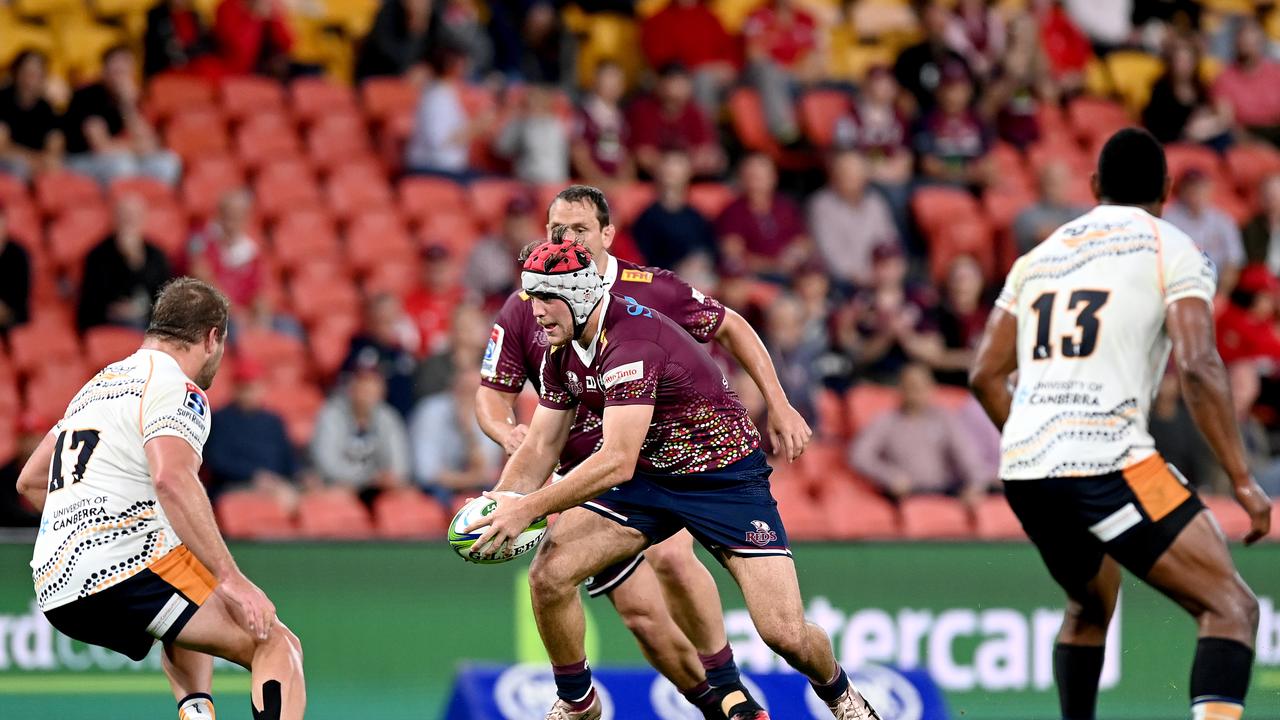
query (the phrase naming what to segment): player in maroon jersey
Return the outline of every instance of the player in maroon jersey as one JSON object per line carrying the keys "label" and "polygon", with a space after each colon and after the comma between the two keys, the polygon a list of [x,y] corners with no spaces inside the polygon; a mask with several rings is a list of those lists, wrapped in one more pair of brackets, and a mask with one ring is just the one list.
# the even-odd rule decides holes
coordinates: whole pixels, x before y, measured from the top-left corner
{"label": "player in maroon jersey", "polygon": [[[808,679],[839,720],[877,720],[877,716],[837,663],[826,633],[807,622],[786,535],[769,487],[770,468],[759,448],[760,436],[718,365],[679,324],[632,298],[606,292],[587,248],[576,242],[549,241],[534,249],[523,264],[522,283],[534,316],[549,341],[541,366],[542,396],[525,439],[508,464],[495,491],[485,495],[498,501],[495,511],[466,530],[489,527],[473,546],[482,553],[501,550],[538,517],[566,510],[548,532],[530,570],[531,594],[539,630],[555,671],[558,699],[546,720],[593,720],[601,715],[585,656],[583,614],[577,588],[587,577],[685,529],[721,560],[739,584],[761,639]],[[602,418],[602,440],[598,449],[557,482],[539,490],[566,444],[578,407]]]}
{"label": "player in maroon jersey", "polygon": [[[683,531],[667,541],[594,575],[587,586],[590,596],[607,595],[639,643],[647,659],[709,717],[740,716],[752,720],[765,716],[742,686],[723,625],[723,614],[714,580],[693,554],[692,537]],[[756,333],[741,316],[699,292],[668,270],[638,266],[607,254],[615,233],[604,194],[596,188],[578,185],[562,190],[548,210],[547,237],[557,226],[573,232],[597,258],[606,288],[669,316],[702,344],[716,339],[732,353],[753,378],[769,404],[769,427],[774,446],[791,461],[800,455],[813,432],[785,398],[768,354]],[[538,371],[548,343],[546,334],[533,317],[528,296],[522,292],[511,294],[496,320],[482,366],[482,380],[476,403],[478,420],[487,435],[513,454],[528,430],[514,419],[515,399],[527,380],[540,390]],[[601,441],[601,416],[580,410],[560,459],[560,472],[568,472],[592,453]],[[731,712],[723,711],[717,695],[728,701]],[[714,695],[704,692],[707,681],[718,690]]]}

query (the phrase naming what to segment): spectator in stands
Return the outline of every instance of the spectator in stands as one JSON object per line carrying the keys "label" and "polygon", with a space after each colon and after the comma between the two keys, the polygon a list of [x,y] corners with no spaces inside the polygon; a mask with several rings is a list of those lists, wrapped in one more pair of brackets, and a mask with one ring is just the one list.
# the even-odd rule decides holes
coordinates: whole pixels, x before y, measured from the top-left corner
{"label": "spectator in stands", "polygon": [[637,167],[649,177],[655,176],[663,150],[680,150],[689,154],[695,177],[716,176],[724,170],[725,158],[710,120],[692,99],[692,83],[686,68],[673,62],[661,69],[654,93],[636,99],[629,107],[627,113],[630,145]]}
{"label": "spectator in stands", "polygon": [[1039,197],[1036,203],[1021,210],[1015,218],[1012,231],[1019,254],[1027,252],[1045,239],[1060,226],[1084,213],[1086,208],[1073,204],[1068,196],[1071,179],[1071,169],[1063,162],[1054,160],[1047,163],[1041,168],[1038,180]]}
{"label": "spectator in stands", "polygon": [[786,277],[813,255],[813,243],[807,234],[801,210],[792,200],[777,192],[777,172],[772,160],[766,154],[754,153],[740,161],[738,172],[741,194],[723,210],[715,224],[722,261],[726,265],[737,266],[763,278],[784,282]]}
{"label": "spectator in stands", "polygon": [[714,226],[689,201],[689,185],[692,168],[687,155],[679,151],[669,151],[663,154],[655,176],[657,199],[641,213],[632,225],[631,234],[639,251],[647,264],[672,270],[692,254],[703,254],[714,259],[716,252]]}
{"label": "spectator in stands", "polygon": [[986,0],[960,0],[948,21],[946,36],[949,46],[963,57],[978,77],[987,78],[993,74],[1005,53],[1008,39],[1008,34],[1002,10]]}
{"label": "spectator in stands", "polygon": [[1152,88],[1150,99],[1142,115],[1143,124],[1162,144],[1183,141],[1203,143],[1221,151],[1231,142],[1232,117],[1230,107],[1224,99],[1213,100],[1199,73],[1200,53],[1195,39],[1176,35],[1169,38],[1165,50],[1165,71]]}
{"label": "spectator in stands", "polygon": [[145,330],[149,321],[154,297],[170,277],[170,264],[164,253],[146,240],[144,233],[146,207],[141,197],[127,194],[117,200],[114,208],[115,222],[114,231],[91,250],[84,261],[77,318],[80,331],[104,324],[120,325]]}
{"label": "spectator in stands", "polygon": [[891,381],[908,362],[924,360],[938,346],[939,341],[933,319],[934,302],[931,291],[906,284],[907,261],[899,245],[895,243],[878,246],[872,254],[872,285],[852,298],[849,313],[837,318],[837,338],[852,358],[855,368],[864,378],[879,382]]}
{"label": "spectator in stands", "polygon": [[1217,336],[1219,353],[1227,365],[1242,362],[1266,361],[1275,370],[1280,370],[1280,334],[1275,327],[1280,289],[1280,281],[1263,266],[1254,265],[1247,268],[1240,274],[1239,282],[1230,294],[1229,301],[1217,320]]}
{"label": "spectator in stands", "polygon": [[907,48],[898,55],[894,66],[893,73],[902,89],[908,94],[903,97],[905,103],[913,108],[927,111],[933,107],[945,65],[958,63],[968,71],[963,57],[949,46],[947,35],[951,20],[951,12],[945,0],[924,0],[921,17],[925,38],[918,44]]}
{"label": "spectator in stands", "polygon": [[1280,273],[1280,174],[1268,176],[1263,180],[1258,194],[1259,202],[1259,212],[1245,226],[1242,231],[1242,238],[1247,262],[1251,264],[1263,264],[1274,274]]}
{"label": "spectator in stands", "polygon": [[1133,0],[1064,0],[1063,4],[1074,21],[1089,38],[1098,52],[1103,55],[1112,50],[1133,44],[1137,44],[1132,21]]}
{"label": "spectator in stands", "polygon": [[173,185],[178,179],[182,166],[177,155],[163,148],[157,133],[143,115],[140,105],[141,91],[137,82],[135,57],[127,46],[115,46],[104,52],[102,80],[75,91],[64,117],[68,169],[94,177],[105,184],[118,177],[145,175]]}
{"label": "spectator in stands", "polygon": [[823,345],[819,340],[806,332],[809,326],[806,308],[798,298],[788,293],[782,293],[770,303],[766,312],[765,343],[778,374],[781,385],[791,403],[815,432],[820,431],[817,425],[816,394],[818,383],[816,363],[823,350]]}
{"label": "spectator in stands", "polygon": [[575,111],[571,156],[574,175],[586,183],[599,186],[612,181],[627,181],[635,178],[635,166],[627,146],[629,135],[626,117],[620,104],[626,89],[626,80],[622,68],[615,62],[604,60],[597,65],[593,87]]}
{"label": "spectator in stands", "polygon": [[544,239],[544,233],[534,215],[535,208],[531,199],[523,193],[518,193],[508,201],[497,234],[488,236],[479,241],[472,250],[467,260],[463,286],[475,292],[486,302],[494,300],[501,303],[509,293],[519,287],[517,265],[513,260],[527,244]]}
{"label": "spectator in stands", "polygon": [[481,0],[443,0],[440,12],[440,30],[443,43],[459,48],[469,60],[467,65],[471,78],[479,80],[487,77],[492,73],[494,51],[487,29],[482,21],[482,14],[490,3],[486,3]]}
{"label": "spectator in stands", "polygon": [[8,219],[4,208],[0,205],[0,339],[7,338],[10,330],[27,322],[30,314],[31,270],[30,256],[26,249],[12,238],[8,232]]}
{"label": "spectator in stands", "polygon": [[878,64],[868,70],[861,92],[850,113],[837,121],[835,132],[836,148],[857,150],[866,157],[871,181],[883,189],[905,187],[911,179],[913,164],[909,143],[909,130],[907,121],[897,106],[897,98],[900,89],[889,68]]}
{"label": "spectator in stands", "polygon": [[25,181],[35,173],[57,169],[61,162],[65,141],[56,112],[45,97],[47,76],[47,59],[40,52],[28,50],[18,53],[9,68],[10,84],[0,89],[0,172],[10,173]]}
{"label": "spectator in stands", "polygon": [[[404,310],[417,342],[409,346],[421,358],[438,351],[448,335],[450,317],[454,308],[464,300],[464,289],[460,282],[461,274],[461,263],[449,246],[439,243],[431,243],[422,250],[421,283],[405,297]],[[510,255],[506,260],[505,265],[512,264]],[[399,406],[393,398],[392,404]],[[396,394],[393,388],[392,397]]]}
{"label": "spectator in stands", "polygon": [[217,41],[191,0],[162,0],[147,12],[143,48],[144,75],[148,77],[167,71],[181,71],[197,73],[215,79],[221,68],[214,56],[218,48]]}
{"label": "spectator in stands", "polygon": [[437,49],[432,56],[431,73],[418,102],[413,130],[406,147],[405,165],[409,172],[444,176],[459,180],[470,180],[469,155],[472,141],[487,134],[494,125],[495,117],[491,112],[471,118],[464,109],[458,87],[465,72],[466,59],[455,48]]}
{"label": "spectator in stands", "polygon": [[1048,59],[1052,78],[1064,96],[1070,97],[1079,94],[1084,86],[1086,70],[1094,55],[1088,38],[1075,23],[1060,2],[1039,3],[1041,8],[1038,14],[1040,43]]}
{"label": "spectator in stands", "polygon": [[770,132],[781,144],[787,145],[796,141],[800,133],[795,111],[795,97],[798,83],[816,79],[821,71],[820,35],[816,20],[794,0],[773,0],[751,13],[743,27],[748,76],[759,93]]}
{"label": "spectator in stands", "polygon": [[1236,125],[1275,144],[1280,144],[1280,63],[1265,56],[1266,37],[1260,25],[1252,19],[1240,21],[1235,40],[1236,61],[1221,71],[1213,86],[1214,100],[1229,106]]}
{"label": "spectator in stands", "polygon": [[30,412],[25,412],[18,418],[17,429],[18,433],[14,455],[9,458],[0,457],[0,527],[37,527],[41,519],[41,513],[32,508],[17,492],[18,477],[23,467],[52,427],[53,421],[35,416]]}
{"label": "spectator in stands", "polygon": [[447,391],[453,382],[455,375],[478,367],[483,359],[490,338],[492,314],[472,303],[462,302],[452,309],[447,336],[443,342],[438,343],[438,349],[419,364],[415,380],[415,397],[419,400],[427,396]]}
{"label": "spectator in stands", "polygon": [[358,53],[355,71],[357,81],[374,76],[397,76],[412,75],[420,79],[425,75],[428,58],[438,36],[438,18],[433,11],[433,0],[388,0],[380,4],[368,34],[364,37]]}
{"label": "spectator in stands", "polygon": [[489,440],[480,429],[475,413],[475,390],[481,379],[474,363],[470,367],[455,374],[450,385],[443,391],[425,397],[415,407],[409,426],[410,445],[413,449],[413,477],[418,485],[443,502],[450,503],[457,497],[465,497],[490,488],[496,480],[505,459],[503,449]]}
{"label": "spectator in stands", "polygon": [[1148,422],[1148,429],[1155,443],[1156,449],[1164,460],[1181,471],[1200,491],[1213,493],[1218,488],[1224,488],[1228,486],[1226,477],[1200,432],[1196,427],[1182,398],[1177,374],[1171,372],[1164,375],[1152,404]]}
{"label": "spectator in stands", "polygon": [[412,320],[406,316],[399,301],[394,295],[384,293],[373,296],[366,303],[364,328],[351,341],[347,357],[343,364],[343,370],[349,372],[359,369],[377,368],[385,382],[378,394],[405,418],[411,412],[413,403],[413,380],[416,367],[415,353],[417,339]]}
{"label": "spectator in stands", "polygon": [[289,77],[293,70],[290,56],[294,43],[294,37],[289,25],[289,18],[281,0],[220,0],[215,16],[214,31],[218,45],[218,52],[223,70],[232,75],[260,74],[281,79]]}
{"label": "spectator in stands", "polygon": [[871,253],[882,244],[899,244],[900,239],[888,204],[880,194],[868,188],[868,167],[861,155],[853,151],[844,151],[837,154],[830,164],[828,184],[810,198],[808,206],[808,225],[828,272],[838,281],[848,286],[865,286],[871,282]]}
{"label": "spectator in stands", "polygon": [[936,107],[923,118],[914,138],[914,144],[923,178],[930,181],[963,187],[979,192],[994,180],[994,168],[988,155],[993,139],[993,133],[972,108],[973,85],[968,72],[962,65],[952,63],[944,66],[938,92]]}
{"label": "spectator in stands", "polygon": [[251,209],[251,197],[243,188],[226,192],[220,199],[215,214],[206,227],[192,238],[188,247],[189,273],[219,288],[230,298],[234,311],[243,312],[252,307],[257,299],[264,281],[263,259],[260,244],[247,233]]}
{"label": "spectator in stands", "polygon": [[1218,293],[1222,296],[1228,295],[1234,287],[1244,261],[1244,250],[1239,228],[1231,217],[1212,203],[1212,179],[1196,167],[1184,173],[1177,183],[1176,201],[1165,208],[1164,219],[1188,234],[1214,263],[1218,273]]}
{"label": "spectator in stands", "polygon": [[312,474],[301,472],[296,454],[279,415],[263,406],[265,369],[254,360],[242,359],[234,367],[235,394],[233,402],[214,413],[212,428],[204,452],[204,464],[209,474],[208,488],[211,496],[234,490],[253,490],[269,495],[290,511],[296,507],[300,489],[316,487],[318,479]]}
{"label": "spectator in stands", "polygon": [[737,42],[726,30],[718,18],[710,9],[706,0],[673,0],[659,11],[641,22],[641,43],[647,66],[657,69],[671,63],[679,63],[690,69],[693,79],[694,97],[707,115],[715,115],[728,88],[736,81],[741,52]]}
{"label": "spectator in stands", "polygon": [[874,483],[891,498],[898,500],[917,494],[941,493],[956,495],[970,504],[975,504],[991,487],[996,477],[986,472],[970,438],[954,413],[938,405],[934,399],[935,384],[930,368],[921,364],[911,364],[903,368],[899,380],[901,408],[883,414],[858,434],[852,445],[850,457],[852,467]]}
{"label": "spectator in stands", "polygon": [[948,272],[937,314],[938,337],[940,341],[935,351],[928,354],[926,359],[941,383],[961,387],[967,387],[967,373],[973,362],[978,344],[981,340],[992,304],[980,264],[971,255],[960,255],[953,260]]}
{"label": "spectator in stands", "polygon": [[495,69],[510,78],[533,83],[560,84],[574,77],[573,59],[575,54],[571,51],[569,35],[561,20],[557,3],[552,0],[521,0],[488,3],[490,20],[489,31],[495,53]]}
{"label": "spectator in stands", "polygon": [[980,107],[982,116],[993,124],[999,137],[1023,150],[1041,138],[1038,114],[1043,103],[1051,106],[1057,102],[1057,88],[1050,74],[1048,62],[1040,45],[1034,20],[1028,15],[1020,15],[1009,24],[1009,48],[994,67],[991,79],[982,97]]}
{"label": "spectator in stands", "polygon": [[326,485],[348,488],[356,492],[368,505],[384,490],[408,486],[410,476],[411,454],[407,432],[402,416],[385,401],[387,388],[386,381],[378,363],[365,358],[350,368],[345,381],[318,412],[311,448],[311,455],[316,471]]}
{"label": "spectator in stands", "polygon": [[549,86],[533,85],[528,87],[519,107],[498,133],[494,141],[494,150],[499,156],[512,160],[515,178],[531,184],[565,184],[569,178],[570,140],[569,122],[555,108],[556,94]]}

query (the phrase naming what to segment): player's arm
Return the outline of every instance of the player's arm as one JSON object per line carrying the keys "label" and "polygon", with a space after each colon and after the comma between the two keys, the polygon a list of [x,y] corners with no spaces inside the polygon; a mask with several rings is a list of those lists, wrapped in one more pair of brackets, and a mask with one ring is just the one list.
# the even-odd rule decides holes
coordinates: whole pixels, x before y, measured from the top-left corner
{"label": "player's arm", "polygon": [[561,452],[567,440],[575,412],[575,408],[559,409],[538,405],[528,428],[528,434],[505,466],[494,492],[531,493],[543,485],[553,472]]}
{"label": "player's arm", "polygon": [[500,446],[510,455],[514,455],[527,436],[529,427],[518,422],[514,413],[518,394],[514,392],[503,392],[482,384],[477,389],[475,401],[476,418],[484,434]]}
{"label": "player's arm", "polygon": [[1233,406],[1227,371],[1218,353],[1215,339],[1212,307],[1204,298],[1188,297],[1171,302],[1167,311],[1166,328],[1173,343],[1173,350],[1186,404],[1193,419],[1231,479],[1237,499],[1250,515],[1253,527],[1244,541],[1251,544],[1267,534],[1270,528],[1270,500],[1250,474]]}
{"label": "player's arm", "polygon": [[264,639],[275,620],[275,607],[262,592],[241,573],[219,532],[208,496],[198,477],[200,456],[187,440],[169,435],[161,435],[148,440],[144,447],[157,497],[170,523],[185,546],[218,580],[216,591],[223,595],[242,615],[249,631]]}
{"label": "player's arm", "polygon": [[788,401],[768,352],[759,335],[742,316],[733,310],[726,308],[724,318],[716,332],[716,340],[731,353],[756,384],[765,399],[768,412],[768,431],[774,447],[780,449],[790,461],[799,457],[814,433],[804,419]]}
{"label": "player's arm", "polygon": [[50,432],[45,436],[22,468],[16,485],[18,493],[28,501],[37,511],[43,512],[45,502],[48,490],[50,467],[56,442],[56,433]]}
{"label": "player's arm", "polygon": [[969,374],[969,383],[971,390],[997,429],[1002,429],[1009,415],[1012,399],[1009,384],[1009,377],[1017,368],[1016,340],[1017,336],[1017,323],[1014,315],[1000,308],[995,308],[990,315],[972,367]]}

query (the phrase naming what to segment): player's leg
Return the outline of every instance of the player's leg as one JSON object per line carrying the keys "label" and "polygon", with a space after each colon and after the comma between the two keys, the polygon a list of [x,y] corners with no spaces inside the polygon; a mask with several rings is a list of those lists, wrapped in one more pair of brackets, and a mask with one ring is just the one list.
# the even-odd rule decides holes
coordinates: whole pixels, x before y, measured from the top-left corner
{"label": "player's leg", "polygon": [[[1104,661],[1107,630],[1116,605],[1121,578],[1119,567],[1111,558],[1103,557],[1095,577],[1083,580],[1059,581],[1067,592],[1067,606],[1054,651],[1054,673],[1059,695],[1061,713],[1064,720],[1091,720],[1095,715],[1099,682]],[[1088,545],[1080,548],[1081,554],[1089,554]]]}
{"label": "player's leg", "polygon": [[169,643],[163,645],[162,667],[168,679],[178,705],[178,720],[215,720],[215,713],[212,695],[213,656],[182,648]]}
{"label": "player's leg", "polygon": [[180,647],[221,657],[246,667],[252,673],[251,688],[254,720],[302,720],[306,703],[305,682],[303,676],[301,641],[278,619],[265,640],[260,640],[251,634],[238,622],[227,603],[215,593],[199,608],[178,634],[175,643]]}
{"label": "player's leg", "polygon": [[582,508],[575,508],[562,513],[548,530],[530,566],[529,579],[534,615],[545,648],[552,663],[559,700],[551,713],[561,712],[563,717],[589,717],[593,707],[598,707],[585,652],[585,618],[578,587],[589,577],[612,564],[640,553],[649,542],[641,531]]}
{"label": "player's leg", "polygon": [[1241,717],[1250,679],[1259,617],[1258,603],[1255,596],[1237,572],[1221,531],[1208,512],[1201,511],[1186,526],[1143,578],[1195,616],[1199,629],[1199,638],[1191,672],[1190,689],[1193,718],[1197,720],[1235,720]]}

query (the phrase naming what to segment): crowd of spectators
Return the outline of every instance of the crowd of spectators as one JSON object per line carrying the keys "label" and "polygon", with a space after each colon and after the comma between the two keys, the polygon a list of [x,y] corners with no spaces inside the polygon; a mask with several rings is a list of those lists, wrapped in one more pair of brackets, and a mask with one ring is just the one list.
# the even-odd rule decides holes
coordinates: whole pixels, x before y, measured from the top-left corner
{"label": "crowd of spectators", "polygon": [[[287,508],[315,488],[347,487],[371,504],[380,492],[415,485],[445,502],[491,484],[505,457],[474,422],[473,393],[493,310],[518,285],[513,256],[544,233],[540,189],[580,180],[621,192],[641,181],[651,191],[625,213],[617,202],[618,255],[678,272],[698,288],[736,308],[761,332],[791,401],[827,445],[839,443],[852,471],[893,500],[915,493],[948,493],[971,502],[995,488],[996,435],[975,430],[971,404],[937,403],[938,392],[960,392],[1003,273],[968,252],[939,262],[912,211],[920,189],[951,188],[981,199],[1004,191],[1000,151],[1022,156],[1059,141],[1044,119],[1087,91],[1108,53],[1145,53],[1163,59],[1145,92],[1131,98],[1111,79],[1133,116],[1164,142],[1194,144],[1218,154],[1245,143],[1280,141],[1280,65],[1259,17],[1211,14],[1192,2],[920,0],[914,4],[765,0],[730,22],[713,1],[673,0],[640,13],[632,2],[478,3],[468,0],[383,0],[354,52],[356,81],[392,75],[410,81],[417,97],[393,171],[466,183],[500,173],[530,187],[491,209],[492,230],[473,244],[423,236],[411,281],[361,297],[361,317],[303,441],[263,400],[287,370],[240,355],[227,364],[236,391],[218,411],[206,454],[206,473],[213,493],[250,489],[272,494]],[[49,94],[49,59],[34,50],[16,55],[0,93],[0,171],[25,181],[65,167],[107,186],[123,177],[178,184],[183,167],[143,108],[140,78],[178,71],[216,80],[249,73],[284,80],[320,70],[297,59],[286,7],[275,0],[221,0],[211,23],[187,0],[164,0],[150,10],[141,47],[113,46],[103,55],[101,76],[59,101]],[[301,322],[282,310],[253,194],[234,188],[174,247],[152,237],[145,197],[115,193],[111,218],[68,289],[80,333],[105,325],[143,329],[157,288],[178,273],[216,282],[234,303],[232,338],[261,330],[304,340]],[[1265,178],[1255,192],[1258,212],[1243,223],[1219,203],[1218,178],[1192,167],[1178,172],[1165,217],[1194,238],[1219,269],[1220,343],[1260,475],[1280,490],[1280,464],[1271,460],[1280,411],[1280,176]],[[1089,204],[1072,157],[1035,162],[1035,195],[1013,213],[1005,241],[1017,254],[1029,250]],[[1213,486],[1216,476],[1172,382],[1162,384],[1151,423],[1161,449]],[[32,258],[9,234],[0,208],[0,337],[31,317]],[[849,439],[822,408],[864,384],[899,385],[901,401]],[[833,89],[847,97],[826,148],[813,146],[798,100],[809,91]],[[734,133],[729,97],[740,86],[754,89],[772,149],[749,148]],[[634,27],[633,46],[592,55],[579,16],[620,18]],[[897,36],[895,52],[851,72],[843,67],[851,32],[857,44]],[[720,189],[715,203],[693,195],[706,186]],[[476,88],[497,102],[476,104]],[[33,429],[50,418],[23,418]]]}

